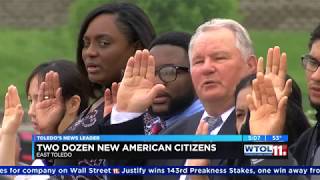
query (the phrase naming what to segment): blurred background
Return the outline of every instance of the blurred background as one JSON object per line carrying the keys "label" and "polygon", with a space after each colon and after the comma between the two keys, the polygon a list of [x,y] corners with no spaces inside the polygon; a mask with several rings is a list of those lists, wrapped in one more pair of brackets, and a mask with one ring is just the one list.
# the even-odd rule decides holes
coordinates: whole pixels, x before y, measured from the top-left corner
{"label": "blurred background", "polygon": [[[289,67],[289,73],[298,83],[303,93],[304,103],[304,109],[312,122],[312,111],[308,104],[308,99],[303,70],[300,64],[300,57],[308,52],[307,47],[310,32],[320,23],[320,18],[317,14],[320,7],[320,0],[311,0],[302,2],[298,0],[270,0],[266,1],[248,0],[146,0],[128,0],[127,2],[135,3],[149,15],[158,33],[169,31],[187,31],[191,33],[201,24],[205,21],[215,17],[231,18],[239,21],[248,29],[254,44],[257,57],[266,56],[267,48],[277,45],[281,47],[281,50],[287,52]],[[76,38],[82,20],[90,10],[103,3],[111,2],[111,0],[0,0],[0,83],[0,103],[2,107],[5,92],[9,84],[13,84],[18,87],[26,112],[28,104],[25,91],[25,81],[32,69],[40,63],[59,58],[66,58],[74,61],[75,57]],[[28,125],[28,118],[25,112],[24,126],[21,127],[21,137],[24,142],[31,140],[31,129]],[[31,150],[30,145],[23,143],[22,148]],[[23,161],[28,161],[29,157],[23,155]]]}

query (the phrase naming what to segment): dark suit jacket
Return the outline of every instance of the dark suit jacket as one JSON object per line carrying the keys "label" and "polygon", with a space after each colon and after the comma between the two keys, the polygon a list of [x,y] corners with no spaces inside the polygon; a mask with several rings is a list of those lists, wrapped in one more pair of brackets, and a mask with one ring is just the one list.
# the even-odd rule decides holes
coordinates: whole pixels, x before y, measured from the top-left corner
{"label": "dark suit jacket", "polygon": [[[204,112],[203,111],[196,114],[185,120],[176,123],[170,127],[160,132],[160,134],[195,134],[199,123],[202,116]],[[185,162],[186,159],[159,159],[155,160],[147,160],[147,164],[145,165],[152,166],[184,166]],[[233,111],[223,125],[220,130],[218,134],[236,134],[236,120],[235,111]],[[180,176],[145,176],[144,179],[147,180],[164,180],[162,179],[171,180],[178,180]],[[211,164],[213,165],[217,165],[219,164],[221,160],[212,160]]]}

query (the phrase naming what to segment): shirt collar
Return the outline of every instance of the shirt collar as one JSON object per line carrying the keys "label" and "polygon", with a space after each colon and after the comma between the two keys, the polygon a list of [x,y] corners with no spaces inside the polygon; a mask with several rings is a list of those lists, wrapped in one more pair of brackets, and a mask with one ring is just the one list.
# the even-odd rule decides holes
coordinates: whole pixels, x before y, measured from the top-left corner
{"label": "shirt collar", "polygon": [[[221,118],[223,122],[224,123],[228,118],[235,108],[234,106],[232,107],[220,115]],[[210,117],[215,117],[210,115],[206,112],[208,111],[204,111],[204,114],[203,114],[201,119],[203,119],[209,116]]]}

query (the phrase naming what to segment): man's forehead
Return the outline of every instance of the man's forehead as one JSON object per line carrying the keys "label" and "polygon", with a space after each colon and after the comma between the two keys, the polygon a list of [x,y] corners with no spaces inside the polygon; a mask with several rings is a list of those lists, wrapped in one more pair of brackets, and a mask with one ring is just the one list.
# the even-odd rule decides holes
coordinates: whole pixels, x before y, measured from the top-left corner
{"label": "man's forehead", "polygon": [[310,55],[314,56],[318,56],[320,59],[320,40],[318,40],[314,42],[311,47],[310,54]]}
{"label": "man's forehead", "polygon": [[163,64],[185,65],[187,65],[189,60],[188,61],[188,57],[187,53],[182,47],[168,44],[160,44],[162,45],[157,45],[151,48],[150,50],[150,54],[154,56],[155,60],[156,66],[157,67]]}

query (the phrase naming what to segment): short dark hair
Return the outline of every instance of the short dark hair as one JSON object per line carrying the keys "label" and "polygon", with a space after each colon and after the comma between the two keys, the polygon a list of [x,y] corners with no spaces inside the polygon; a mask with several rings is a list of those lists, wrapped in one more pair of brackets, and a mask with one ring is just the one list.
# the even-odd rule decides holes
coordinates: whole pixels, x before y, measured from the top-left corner
{"label": "short dark hair", "polygon": [[71,98],[74,94],[80,96],[81,100],[79,109],[78,114],[84,110],[88,106],[89,100],[89,82],[79,71],[75,63],[67,60],[54,60],[49,62],[38,65],[31,73],[27,79],[25,87],[26,87],[26,94],[28,94],[31,82],[34,77],[38,76],[38,81],[41,82],[43,81],[47,72],[52,71],[59,73],[60,85],[62,88],[62,95],[65,101]]}
{"label": "short dark hair", "polygon": [[169,32],[162,34],[155,38],[151,43],[149,47],[149,49],[157,45],[165,45],[167,44],[177,46],[183,48],[188,54],[188,48],[191,37],[191,34],[184,32]]}
{"label": "short dark hair", "polygon": [[309,50],[311,49],[313,44],[315,41],[320,40],[320,23],[312,32],[310,35],[310,38],[308,46]]}
{"label": "short dark hair", "polygon": [[100,6],[93,10],[87,15],[82,24],[80,30],[78,37],[76,57],[77,61],[78,69],[79,67],[81,73],[87,77],[87,73],[82,57],[82,50],[84,46],[83,37],[90,23],[98,16],[104,14],[114,14],[116,18],[116,24],[119,29],[126,37],[129,43],[139,42],[140,47],[137,46],[137,48],[148,48],[150,43],[155,36],[155,31],[151,22],[146,14],[140,8],[133,4],[127,3],[111,3],[109,4],[105,4]]}

